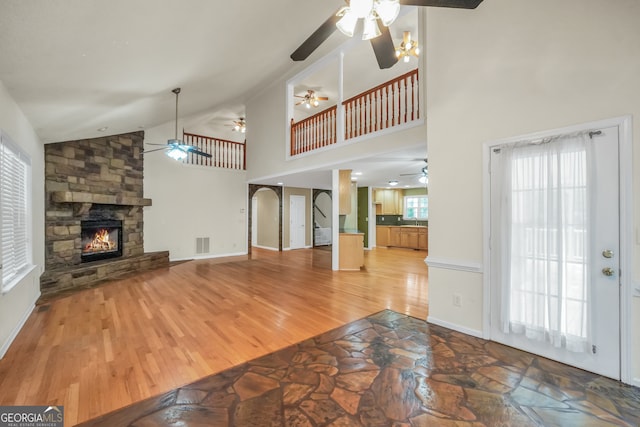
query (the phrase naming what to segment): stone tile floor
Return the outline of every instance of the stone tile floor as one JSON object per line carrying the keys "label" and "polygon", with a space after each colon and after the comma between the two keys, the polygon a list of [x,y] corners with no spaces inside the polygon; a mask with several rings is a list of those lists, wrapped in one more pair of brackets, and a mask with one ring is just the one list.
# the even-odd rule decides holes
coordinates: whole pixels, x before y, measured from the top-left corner
{"label": "stone tile floor", "polygon": [[219,426],[420,426],[470,427],[521,426],[640,426],[640,390],[609,379],[507,347],[428,324],[421,320],[387,310],[151,399],[136,404],[79,425],[84,427]]}

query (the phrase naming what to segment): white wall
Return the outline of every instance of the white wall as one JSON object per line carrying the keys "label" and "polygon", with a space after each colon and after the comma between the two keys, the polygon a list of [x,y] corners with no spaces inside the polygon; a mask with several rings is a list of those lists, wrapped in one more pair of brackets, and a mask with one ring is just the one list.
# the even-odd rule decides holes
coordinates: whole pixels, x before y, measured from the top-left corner
{"label": "white wall", "polygon": [[31,312],[40,294],[39,278],[44,267],[44,148],[32,127],[3,85],[0,81],[0,126],[22,150],[29,154],[31,158],[32,184],[32,198],[31,203],[33,215],[32,222],[33,250],[32,257],[36,268],[11,290],[7,293],[0,296],[0,358],[3,356]]}
{"label": "white wall", "polygon": [[[199,166],[185,165],[171,159],[161,151],[146,155],[144,165],[144,196],[152,199],[152,206],[144,209],[144,240],[145,252],[169,250],[171,260],[179,260],[247,253],[247,232],[246,228],[247,196],[246,172]],[[169,123],[145,131],[145,149],[153,149],[147,143],[166,144],[167,139],[174,137],[173,123]],[[197,237],[210,237],[210,254],[196,255],[196,241]]]}
{"label": "white wall", "polygon": [[[474,11],[434,8],[428,9],[426,58],[429,159],[429,259],[450,260],[451,265],[482,265],[482,144],[487,141],[629,114],[633,114],[635,221],[636,231],[640,225],[640,78],[640,25],[640,2],[633,0],[536,0],[486,0]],[[482,330],[482,274],[430,267],[430,318],[476,331]],[[640,377],[640,334],[635,322],[632,332],[636,351],[632,359],[634,376]],[[640,248],[636,237],[635,256],[635,280],[640,276]],[[453,308],[453,292],[462,295],[462,309]],[[635,318],[640,318],[640,303],[635,300]]]}

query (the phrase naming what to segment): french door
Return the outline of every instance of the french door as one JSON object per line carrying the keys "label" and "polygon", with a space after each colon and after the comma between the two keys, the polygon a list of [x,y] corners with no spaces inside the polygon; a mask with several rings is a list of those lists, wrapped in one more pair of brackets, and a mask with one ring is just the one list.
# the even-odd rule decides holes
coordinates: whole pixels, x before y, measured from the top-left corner
{"label": "french door", "polygon": [[620,245],[618,159],[619,145],[618,126],[544,139],[491,147],[491,172],[491,238],[491,338],[495,341],[616,379],[620,379]]}

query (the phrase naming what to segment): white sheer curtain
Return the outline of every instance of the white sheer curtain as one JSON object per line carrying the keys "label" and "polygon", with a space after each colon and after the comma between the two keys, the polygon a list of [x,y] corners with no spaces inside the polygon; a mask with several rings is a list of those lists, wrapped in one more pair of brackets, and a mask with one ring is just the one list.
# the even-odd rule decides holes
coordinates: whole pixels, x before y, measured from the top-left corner
{"label": "white sheer curtain", "polygon": [[590,277],[588,268],[590,228],[590,183],[593,178],[588,175],[591,158],[590,139],[588,134],[563,136],[535,143],[525,142],[501,147],[500,152],[503,167],[501,204],[502,292],[501,322],[503,333],[523,334],[529,339],[547,342],[554,346],[577,352],[588,351],[590,339],[589,302]]}

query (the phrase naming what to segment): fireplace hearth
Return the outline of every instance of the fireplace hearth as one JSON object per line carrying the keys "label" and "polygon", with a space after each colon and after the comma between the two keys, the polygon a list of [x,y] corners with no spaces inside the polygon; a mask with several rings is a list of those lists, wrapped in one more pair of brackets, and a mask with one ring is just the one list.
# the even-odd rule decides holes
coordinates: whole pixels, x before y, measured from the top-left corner
{"label": "fireplace hearth", "polygon": [[116,220],[89,220],[85,221],[81,221],[81,240],[82,244],[81,263],[89,262],[112,258],[121,257],[123,253],[122,232],[122,221]]}

